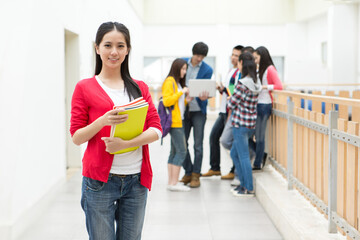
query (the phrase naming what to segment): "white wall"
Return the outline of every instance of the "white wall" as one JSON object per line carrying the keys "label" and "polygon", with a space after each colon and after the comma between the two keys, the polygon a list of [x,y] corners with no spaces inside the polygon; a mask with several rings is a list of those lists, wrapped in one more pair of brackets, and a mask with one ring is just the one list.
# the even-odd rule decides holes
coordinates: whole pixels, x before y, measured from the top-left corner
{"label": "white wall", "polygon": [[144,23],[148,25],[154,25],[158,24],[169,25],[188,24],[186,25],[201,24],[207,25],[212,24],[283,24],[292,19],[293,19],[293,0],[195,0],[170,1],[168,0],[144,0]]}
{"label": "white wall", "polygon": [[358,4],[352,4],[336,3],[330,7],[328,16],[329,36],[329,62],[330,76],[329,81],[333,83],[341,82],[348,83],[357,83],[358,50],[359,46],[358,35],[358,21],[359,15],[358,8]]}
{"label": "white wall", "polygon": [[327,42],[328,35],[327,34],[328,30],[327,25],[327,16],[324,14],[308,21],[289,24],[287,26],[287,37],[285,71],[285,82],[288,84],[324,83],[328,81],[329,74],[328,71],[328,67],[322,63],[321,54],[321,42]]}
{"label": "white wall", "polygon": [[177,25],[173,26],[161,25],[144,26],[144,36],[146,40],[144,51],[144,56],[152,57],[157,56],[190,56],[193,44],[198,41],[203,41],[208,44],[209,48],[208,56],[216,56],[216,63],[215,76],[217,77],[225,71],[227,71],[229,66],[229,57],[231,53],[232,47],[238,44],[249,45],[256,47],[262,45],[268,48],[272,56],[285,56],[285,67],[284,80],[286,84],[300,84],[315,83],[326,84],[329,80],[329,65],[324,64],[321,57],[322,55],[321,47],[323,42],[328,42],[328,21],[327,14],[322,14],[309,20],[279,25],[230,25],[226,24],[210,25]]}
{"label": "white wall", "polygon": [[239,44],[245,46],[250,45],[255,48],[261,45],[266,46],[273,55],[281,56],[286,54],[284,47],[286,43],[286,29],[285,25],[262,26],[260,25],[232,25],[221,24],[217,25],[202,25],[148,26],[144,26],[144,35],[145,41],[144,56],[152,57],[157,56],[191,56],[193,44],[199,41],[205,42],[209,47],[209,51],[208,56],[215,56],[217,60],[216,63],[215,76],[218,77],[218,75],[228,71],[230,66],[230,58],[233,47]]}
{"label": "white wall", "polygon": [[328,10],[328,8],[332,5],[332,1],[322,0],[294,0],[294,9],[295,21],[306,21],[312,18],[317,17],[320,15],[326,14]]}
{"label": "white wall", "polygon": [[27,224],[24,219],[31,219],[32,208],[40,202],[43,197],[65,179],[66,172],[65,141],[65,108],[64,98],[65,94],[64,65],[64,30],[67,29],[79,35],[80,49],[80,78],[93,76],[93,49],[92,45],[98,26],[105,21],[117,21],[122,22],[130,29],[133,47],[130,64],[131,71],[134,78],[141,78],[143,62],[142,51],[143,46],[142,29],[142,23],[125,0],[110,0],[105,4],[100,4],[96,1],[76,1],[16,0],[2,2],[0,9],[0,27],[2,31],[0,46],[0,158],[0,239],[11,239],[20,234]]}

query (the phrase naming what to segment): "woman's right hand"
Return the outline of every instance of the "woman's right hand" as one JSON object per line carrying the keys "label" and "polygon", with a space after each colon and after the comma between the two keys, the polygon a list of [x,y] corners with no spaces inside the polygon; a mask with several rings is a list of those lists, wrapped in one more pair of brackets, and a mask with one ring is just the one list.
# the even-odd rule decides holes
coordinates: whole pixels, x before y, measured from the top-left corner
{"label": "woman's right hand", "polygon": [[128,114],[123,114],[119,115],[118,113],[123,112],[126,110],[123,108],[117,108],[119,109],[114,109],[107,112],[102,116],[99,118],[101,118],[101,122],[103,126],[112,125],[116,125],[125,122],[128,118]]}
{"label": "woman's right hand", "polygon": [[78,145],[82,144],[88,141],[100,131],[104,126],[120,124],[128,120],[128,114],[117,115],[120,112],[126,111],[123,107],[118,109],[110,110],[90,124],[84,127],[77,130],[74,134],[72,138],[73,142],[77,145]]}
{"label": "woman's right hand", "polygon": [[187,94],[189,91],[188,87],[184,87],[182,90],[183,94]]}

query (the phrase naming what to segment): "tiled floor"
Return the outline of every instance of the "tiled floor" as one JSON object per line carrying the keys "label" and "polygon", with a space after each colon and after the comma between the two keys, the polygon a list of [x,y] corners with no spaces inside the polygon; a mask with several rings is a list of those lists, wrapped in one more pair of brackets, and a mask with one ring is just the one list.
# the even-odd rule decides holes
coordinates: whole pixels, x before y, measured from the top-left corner
{"label": "tiled floor", "polygon": [[[221,180],[217,176],[201,180],[201,187],[184,193],[166,191],[167,173],[167,160],[169,149],[169,137],[166,137],[162,147],[158,141],[150,146],[152,164],[154,174],[153,189],[149,194],[142,240],[236,240],[244,239],[249,240],[255,239],[262,240],[278,240],[282,238],[261,206],[255,198],[236,198],[230,192],[230,182]],[[80,196],[81,174],[78,170],[64,185],[60,187],[58,195],[51,205],[18,240],[83,240],[88,239],[84,222],[84,215],[80,206]],[[208,119],[205,130],[203,172],[207,171],[209,167],[209,151],[208,136],[215,119]],[[222,168],[226,174],[232,166],[228,154],[223,152]]]}

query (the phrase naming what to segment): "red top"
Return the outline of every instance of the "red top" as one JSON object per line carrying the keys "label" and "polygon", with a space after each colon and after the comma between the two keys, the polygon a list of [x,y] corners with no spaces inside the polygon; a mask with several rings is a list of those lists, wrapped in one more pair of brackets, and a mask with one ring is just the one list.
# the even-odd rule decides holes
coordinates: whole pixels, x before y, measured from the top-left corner
{"label": "red top", "polygon": [[[113,109],[114,104],[110,97],[106,93],[96,80],[94,75],[94,78],[84,79],[78,82],[75,88],[72,99],[71,108],[71,124],[70,129],[71,137],[78,130],[90,124],[108,111]],[[92,179],[98,180],[107,183],[114,156],[105,151],[105,143],[100,139],[103,137],[109,137],[110,135],[111,126],[105,126],[92,138],[89,141],[84,156],[82,160],[83,164],[83,175]],[[162,131],[158,114],[151,97],[148,86],[142,81],[134,80],[138,85],[142,93],[143,98],[149,105],[144,127],[144,131],[150,127],[154,127]],[[151,191],[152,175],[152,171],[150,161],[148,145],[142,145],[142,152],[143,158],[141,170],[141,176],[140,183]]]}
{"label": "red top", "polygon": [[[281,81],[275,68],[273,65],[270,65],[267,69],[267,79],[268,85],[274,85],[274,90],[281,90],[283,89]],[[273,103],[273,97],[271,91],[269,91],[270,96]]]}

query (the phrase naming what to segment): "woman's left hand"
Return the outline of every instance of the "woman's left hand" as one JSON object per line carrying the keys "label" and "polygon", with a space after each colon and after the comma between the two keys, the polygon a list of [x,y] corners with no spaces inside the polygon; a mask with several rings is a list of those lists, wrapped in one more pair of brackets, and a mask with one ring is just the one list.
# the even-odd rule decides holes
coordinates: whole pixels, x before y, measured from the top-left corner
{"label": "woman's left hand", "polygon": [[186,96],[186,100],[188,104],[190,102],[195,98],[188,96]]}
{"label": "woman's left hand", "polygon": [[126,141],[120,138],[116,137],[103,137],[101,138],[104,142],[106,147],[106,152],[113,153],[121,150],[127,148],[126,145]]}

